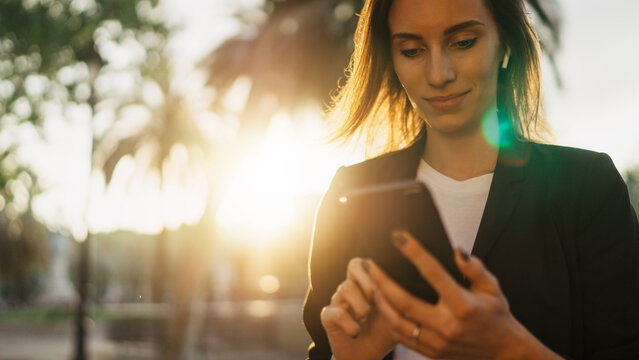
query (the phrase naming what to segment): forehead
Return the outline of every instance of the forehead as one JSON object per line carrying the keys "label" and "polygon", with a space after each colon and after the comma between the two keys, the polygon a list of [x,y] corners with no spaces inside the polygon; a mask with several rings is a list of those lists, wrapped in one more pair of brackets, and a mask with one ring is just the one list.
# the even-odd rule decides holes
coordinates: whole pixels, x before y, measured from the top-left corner
{"label": "forehead", "polygon": [[477,20],[485,24],[490,27],[496,28],[492,15],[486,5],[484,0],[394,0],[389,10],[388,21],[389,28],[391,33],[404,32],[433,34],[439,34],[449,27],[470,20]]}

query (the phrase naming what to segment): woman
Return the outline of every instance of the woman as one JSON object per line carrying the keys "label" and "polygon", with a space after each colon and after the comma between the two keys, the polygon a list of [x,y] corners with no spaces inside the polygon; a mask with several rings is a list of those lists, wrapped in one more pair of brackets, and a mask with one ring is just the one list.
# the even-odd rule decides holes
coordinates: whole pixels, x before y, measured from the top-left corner
{"label": "woman", "polygon": [[[371,143],[381,128],[388,137],[388,150],[403,148],[338,171],[318,210],[310,258],[310,284],[304,309],[304,321],[313,343],[309,349],[309,359],[422,359],[427,358],[544,359],[561,358],[623,359],[639,358],[639,226],[624,183],[607,155],[576,149],[540,144],[529,141],[544,128],[538,112],[541,107],[538,41],[520,0],[367,0],[359,21],[348,79],[335,101],[332,116],[345,116],[340,136],[348,138],[358,133],[367,133]],[[430,304],[405,291],[370,260],[355,257],[355,236],[341,214],[337,199],[348,190],[368,185],[417,178],[430,189],[455,252],[456,265],[472,284],[468,289],[460,287],[410,233],[397,229],[392,241],[440,295],[437,304]]]}

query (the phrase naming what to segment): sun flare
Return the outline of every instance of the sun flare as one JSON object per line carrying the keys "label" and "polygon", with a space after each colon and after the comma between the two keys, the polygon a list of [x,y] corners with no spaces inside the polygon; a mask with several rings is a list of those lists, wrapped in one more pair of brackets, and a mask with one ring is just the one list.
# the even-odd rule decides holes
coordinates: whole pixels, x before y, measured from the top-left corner
{"label": "sun flare", "polygon": [[290,226],[295,214],[295,201],[300,196],[310,194],[321,194],[326,188],[337,167],[349,158],[343,152],[331,151],[328,145],[319,140],[328,131],[323,126],[321,118],[309,118],[307,126],[294,126],[290,118],[282,113],[273,118],[263,142],[252,154],[241,161],[224,194],[215,221],[220,228],[241,236],[242,242],[264,246],[276,241],[278,236]]}

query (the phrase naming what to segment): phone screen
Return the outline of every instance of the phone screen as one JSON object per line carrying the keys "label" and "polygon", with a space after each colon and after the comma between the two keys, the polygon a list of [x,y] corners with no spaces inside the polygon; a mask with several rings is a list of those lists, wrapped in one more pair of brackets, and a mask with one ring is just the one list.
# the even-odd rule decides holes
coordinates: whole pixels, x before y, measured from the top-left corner
{"label": "phone screen", "polygon": [[437,293],[392,243],[391,234],[393,230],[403,228],[415,236],[428,251],[432,253],[453,277],[462,285],[469,286],[460,273],[454,261],[453,249],[449,241],[429,192],[423,183],[415,181],[397,182],[356,189],[344,194],[339,200],[349,218],[349,223],[354,229],[357,237],[356,256],[372,259],[392,278],[411,293],[431,303],[436,303],[438,299]]}

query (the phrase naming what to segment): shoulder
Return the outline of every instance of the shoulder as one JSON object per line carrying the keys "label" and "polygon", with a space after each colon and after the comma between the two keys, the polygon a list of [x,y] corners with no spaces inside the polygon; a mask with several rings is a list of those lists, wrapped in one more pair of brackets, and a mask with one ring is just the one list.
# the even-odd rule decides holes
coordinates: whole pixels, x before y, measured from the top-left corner
{"label": "shoulder", "polygon": [[548,176],[555,176],[557,180],[563,180],[580,183],[585,182],[618,181],[623,181],[611,158],[605,153],[572,147],[546,144],[531,143],[531,167],[545,167]]}
{"label": "shoulder", "polygon": [[627,187],[621,175],[608,155],[604,153],[570,147],[540,144],[533,144],[530,159],[531,164],[529,171],[540,171],[545,179],[551,198],[558,202],[557,207],[564,209],[573,209],[581,220],[583,226],[604,209],[611,214],[622,208],[629,213],[631,208]]}
{"label": "shoulder", "polygon": [[357,187],[377,184],[388,180],[393,177],[393,173],[398,171],[402,172],[414,168],[416,169],[416,164],[410,153],[410,149],[402,149],[395,151],[386,153],[363,161],[358,163],[340,167],[335,175],[330,188],[338,188],[344,190]]}
{"label": "shoulder", "polygon": [[538,156],[545,159],[548,162],[556,163],[567,166],[575,166],[579,167],[586,166],[593,162],[599,162],[605,159],[610,159],[608,155],[604,153],[573,147],[536,143],[531,143],[533,156]]}

